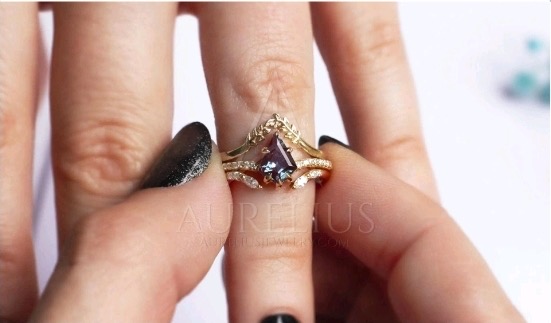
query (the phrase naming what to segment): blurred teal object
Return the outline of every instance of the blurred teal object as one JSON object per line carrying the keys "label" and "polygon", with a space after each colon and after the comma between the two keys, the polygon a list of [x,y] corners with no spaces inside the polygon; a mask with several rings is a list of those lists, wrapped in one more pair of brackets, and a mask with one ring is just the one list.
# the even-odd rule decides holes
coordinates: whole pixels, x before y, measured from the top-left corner
{"label": "blurred teal object", "polygon": [[549,53],[549,49],[546,41],[534,37],[530,37],[525,41],[526,62],[511,75],[511,78],[505,88],[505,94],[509,97],[515,99],[530,100],[534,100],[543,104],[549,107],[550,101],[550,79],[549,70],[550,64]]}
{"label": "blurred teal object", "polygon": [[550,104],[550,85],[549,80],[541,89],[539,94],[539,98],[540,102],[541,102],[548,105]]}
{"label": "blurred teal object", "polygon": [[525,97],[533,94],[537,89],[537,82],[536,77],[534,74],[524,71],[522,71],[517,73],[514,77],[511,87],[513,94],[518,97]]}
{"label": "blurred teal object", "polygon": [[534,52],[534,53],[539,51],[544,48],[543,42],[535,38],[531,38],[527,40],[527,47],[530,52]]}

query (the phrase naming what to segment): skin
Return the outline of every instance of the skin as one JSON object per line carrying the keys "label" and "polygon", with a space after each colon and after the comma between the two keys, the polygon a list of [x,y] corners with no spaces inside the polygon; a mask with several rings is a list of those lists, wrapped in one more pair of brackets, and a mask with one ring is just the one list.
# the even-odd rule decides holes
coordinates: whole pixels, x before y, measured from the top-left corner
{"label": "skin", "polygon": [[[177,302],[195,287],[206,273],[220,248],[216,243],[198,250],[193,239],[228,239],[224,269],[230,322],[257,322],[264,316],[285,311],[303,322],[329,320],[357,322],[375,321],[427,322],[524,322],[474,247],[439,204],[437,190],[424,145],[412,81],[401,40],[396,9],[394,4],[350,3],[175,4],[53,3],[55,28],[51,75],[52,149],[56,194],[60,258],[44,294],[38,300],[31,233],[32,141],[37,88],[38,35],[37,4],[0,4],[0,160],[2,167],[0,186],[0,281],[5,282],[0,289],[0,317],[14,321],[55,322],[94,321],[169,321]],[[227,187],[218,152],[239,146],[247,132],[274,112],[287,116],[302,132],[307,142],[314,142],[312,45],[315,39],[327,65],[349,139],[350,150],[329,142],[322,147],[334,165],[331,179],[316,192],[312,183],[300,191],[252,191],[238,184]],[[182,12],[192,13],[199,19],[203,62],[219,135],[209,169],[198,178],[179,187],[137,191],[139,183],[170,138],[172,114],[172,40],[175,17]],[[307,240],[314,234],[314,244],[299,247],[291,245],[258,248],[228,242],[251,238],[266,241],[281,236]],[[179,226],[178,210],[191,205],[200,221],[214,221],[214,227],[231,230],[202,230]],[[373,227],[369,234],[356,230],[334,230],[346,226],[347,217],[332,217],[322,208],[317,209],[314,229],[311,220],[315,202],[335,208],[335,214],[350,214],[352,228]],[[240,209],[229,210],[229,203],[255,205],[258,216],[246,218]],[[346,249],[328,247],[322,239],[346,239]],[[263,215],[276,212],[270,224]],[[208,204],[215,208],[210,214],[203,206]],[[278,210],[269,209],[272,203],[281,204]],[[349,203],[359,208],[348,211]]]}

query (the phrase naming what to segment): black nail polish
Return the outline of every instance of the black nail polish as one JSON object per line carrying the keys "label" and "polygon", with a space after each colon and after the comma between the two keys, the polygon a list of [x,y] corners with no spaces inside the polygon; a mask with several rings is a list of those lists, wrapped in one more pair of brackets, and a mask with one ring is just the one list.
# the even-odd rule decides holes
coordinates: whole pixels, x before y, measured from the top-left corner
{"label": "black nail polish", "polygon": [[320,146],[326,143],[334,143],[342,146],[346,148],[350,148],[348,145],[336,139],[326,135],[322,135],[319,139],[318,142],[318,146]]}
{"label": "black nail polish", "polygon": [[293,316],[288,314],[276,314],[263,318],[260,323],[296,323],[300,322]]}
{"label": "black nail polish", "polygon": [[208,167],[212,151],[212,147],[210,134],[205,125],[199,122],[194,122],[182,128],[176,135],[165,149],[146,177],[141,188],[166,187],[181,185],[188,182],[202,174]]}

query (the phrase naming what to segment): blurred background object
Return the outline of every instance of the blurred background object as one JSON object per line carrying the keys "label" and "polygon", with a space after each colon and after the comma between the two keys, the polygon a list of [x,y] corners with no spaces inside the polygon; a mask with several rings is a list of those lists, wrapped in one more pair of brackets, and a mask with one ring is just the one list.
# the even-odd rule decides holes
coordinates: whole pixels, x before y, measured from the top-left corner
{"label": "blurred background object", "polygon": [[504,93],[509,97],[520,100],[535,100],[539,102],[543,105],[549,108],[550,99],[549,58],[549,45],[547,40],[534,37],[528,37],[524,43],[524,51],[519,66],[515,66],[509,81],[504,88]]}

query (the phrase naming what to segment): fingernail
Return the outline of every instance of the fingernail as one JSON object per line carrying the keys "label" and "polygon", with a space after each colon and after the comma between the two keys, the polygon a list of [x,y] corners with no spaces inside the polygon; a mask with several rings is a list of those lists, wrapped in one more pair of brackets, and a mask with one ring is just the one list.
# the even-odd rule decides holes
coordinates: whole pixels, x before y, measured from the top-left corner
{"label": "fingernail", "polygon": [[318,146],[320,146],[326,143],[335,143],[342,146],[346,148],[350,148],[348,145],[336,139],[326,135],[322,135],[319,139],[318,142]]}
{"label": "fingernail", "polygon": [[272,315],[264,318],[260,323],[296,323],[300,322],[293,316],[288,314],[275,314],[277,315]]}
{"label": "fingernail", "polygon": [[210,134],[205,125],[199,122],[194,122],[182,128],[176,135],[165,149],[146,177],[141,188],[166,187],[175,186],[184,184],[201,175],[208,167],[212,151],[212,147]]}

